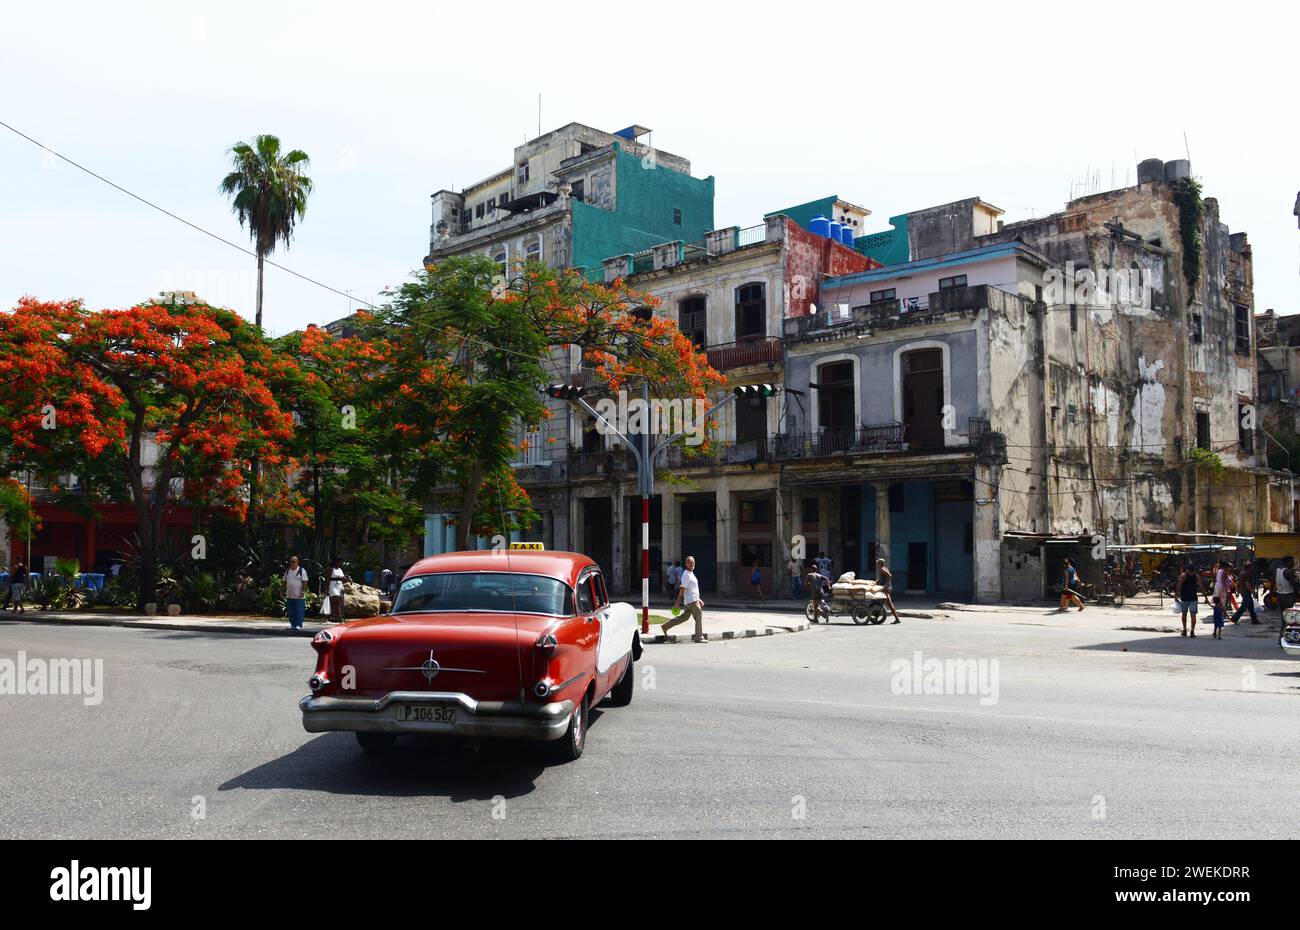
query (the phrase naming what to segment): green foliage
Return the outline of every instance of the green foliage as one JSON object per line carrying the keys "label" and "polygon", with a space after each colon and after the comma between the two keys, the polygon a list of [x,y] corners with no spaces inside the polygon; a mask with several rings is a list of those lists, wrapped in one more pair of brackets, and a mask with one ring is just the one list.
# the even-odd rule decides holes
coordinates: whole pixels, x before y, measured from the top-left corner
{"label": "green foliage", "polygon": [[222,586],[212,574],[205,572],[200,572],[178,580],[176,599],[186,611],[203,612],[215,610],[219,604]]}
{"label": "green foliage", "polygon": [[[1179,211],[1180,231],[1183,247],[1183,270],[1190,292],[1194,292],[1200,278],[1200,265],[1203,242],[1201,229],[1204,209],[1201,193],[1201,186],[1194,178],[1188,177],[1172,182],[1174,200]],[[1191,296],[1189,292],[1189,304]]]}
{"label": "green foliage", "polygon": [[33,507],[29,496],[25,487],[17,481],[0,478],[0,517],[7,525],[13,538],[25,539],[34,534],[39,528],[39,519]]}
{"label": "green foliage", "polygon": [[285,614],[284,581],[279,578],[273,578],[259,587],[255,603],[255,608],[258,613],[271,616],[281,616]]}
{"label": "green foliage", "polygon": [[1213,483],[1217,484],[1221,482],[1225,472],[1225,467],[1219,455],[1210,450],[1199,447],[1193,447],[1186,458],[1199,469],[1207,472]]}

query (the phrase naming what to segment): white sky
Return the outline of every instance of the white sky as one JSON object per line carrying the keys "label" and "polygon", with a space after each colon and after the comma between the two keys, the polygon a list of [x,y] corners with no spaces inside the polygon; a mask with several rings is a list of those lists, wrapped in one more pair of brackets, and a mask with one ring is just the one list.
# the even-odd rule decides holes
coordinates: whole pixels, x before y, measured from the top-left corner
{"label": "white sky", "polygon": [[[292,247],[272,259],[365,299],[404,279],[427,251],[432,191],[464,186],[508,164],[514,146],[537,133],[539,91],[544,132],[574,120],[612,131],[637,122],[654,129],[652,144],[691,159],[695,176],[716,176],[715,225],[754,225],[764,212],[833,193],[873,211],[866,231],[884,229],[893,214],[976,195],[1005,209],[1007,222],[1057,210],[1091,167],[1105,189],[1134,181],[1137,159],[1184,157],[1185,131],[1194,170],[1233,231],[1247,231],[1254,250],[1257,310],[1299,311],[1300,235],[1292,210],[1300,184],[1300,123],[1296,118],[1297,15],[1280,4],[1098,3],[1057,8],[1043,3],[867,4],[500,2],[490,4],[232,3],[7,4],[0,25],[0,119],[150,200],[242,245],[249,242],[216,188],[228,165],[227,146],[266,131],[311,154],[316,191]],[[0,128],[0,299],[83,297],[93,308],[125,306],[163,289],[188,289],[253,316],[254,260],[160,215]],[[265,322],[275,334],[346,315],[347,299],[268,268]]]}

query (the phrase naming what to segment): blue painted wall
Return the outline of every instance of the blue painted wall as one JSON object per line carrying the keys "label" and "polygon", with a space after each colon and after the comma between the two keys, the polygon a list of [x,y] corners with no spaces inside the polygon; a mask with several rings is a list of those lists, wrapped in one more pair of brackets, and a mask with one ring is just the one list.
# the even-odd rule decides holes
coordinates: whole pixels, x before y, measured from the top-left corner
{"label": "blue painted wall", "polygon": [[[927,575],[923,587],[928,592],[973,593],[973,554],[965,552],[966,524],[973,520],[973,501],[936,501],[933,482],[904,482],[903,487],[903,511],[891,513],[890,530],[891,542],[888,563],[895,580],[895,589],[900,593],[913,586],[908,575],[908,543],[927,543]],[[874,578],[874,563],[869,562],[870,545],[875,542],[876,512],[876,489],[866,483],[862,487],[862,536],[860,560]]]}

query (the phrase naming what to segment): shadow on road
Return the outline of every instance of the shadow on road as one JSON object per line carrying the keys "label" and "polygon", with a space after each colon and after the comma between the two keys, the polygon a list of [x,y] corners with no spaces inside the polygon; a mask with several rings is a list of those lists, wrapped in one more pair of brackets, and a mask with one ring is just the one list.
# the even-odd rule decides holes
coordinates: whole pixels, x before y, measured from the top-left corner
{"label": "shadow on road", "polygon": [[[249,770],[221,784],[218,790],[251,789],[287,789],[323,791],[336,794],[399,797],[439,796],[455,802],[491,800],[496,797],[519,798],[535,791],[537,778],[553,763],[546,757],[547,745],[508,741],[486,741],[476,751],[460,740],[413,736],[401,736],[391,750],[377,754],[362,751],[352,733],[335,732],[315,736],[294,751]],[[603,711],[591,708],[588,732],[598,724]]]}

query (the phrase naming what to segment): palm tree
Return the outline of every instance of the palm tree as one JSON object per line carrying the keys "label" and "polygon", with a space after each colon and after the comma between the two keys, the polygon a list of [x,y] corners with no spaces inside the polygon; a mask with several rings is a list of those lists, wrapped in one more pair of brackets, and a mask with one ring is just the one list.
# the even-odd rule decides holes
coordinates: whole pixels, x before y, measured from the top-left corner
{"label": "palm tree", "polygon": [[296,221],[304,217],[307,198],[312,189],[312,180],[301,173],[310,163],[308,154],[296,149],[282,156],[279,137],[263,134],[255,137],[252,144],[241,142],[229,148],[234,168],[221,182],[220,191],[227,196],[233,196],[232,207],[242,227],[247,223],[255,248],[258,266],[256,309],[256,325],[262,327],[264,261],[281,241],[288,249]]}

